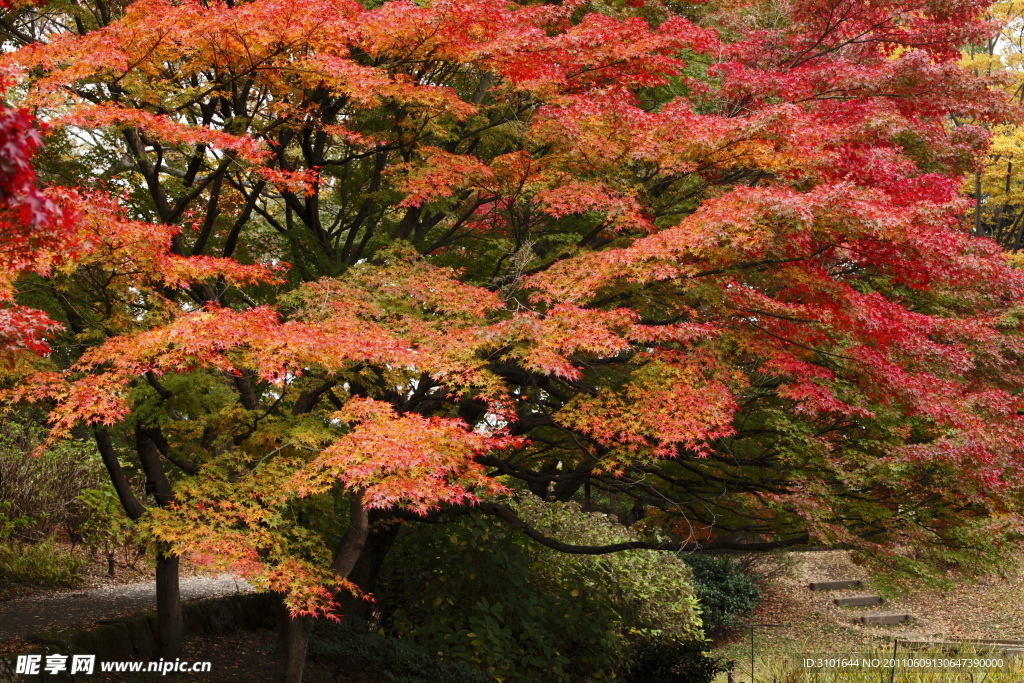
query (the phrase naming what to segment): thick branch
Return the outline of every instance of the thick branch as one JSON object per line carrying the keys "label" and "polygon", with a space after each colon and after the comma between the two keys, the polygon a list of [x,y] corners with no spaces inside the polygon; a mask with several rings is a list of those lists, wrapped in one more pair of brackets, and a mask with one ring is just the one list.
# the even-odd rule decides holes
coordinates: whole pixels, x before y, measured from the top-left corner
{"label": "thick branch", "polygon": [[175,499],[169,481],[164,472],[157,447],[153,440],[146,434],[144,428],[138,427],[136,431],[136,447],[140,462],[148,480],[154,483],[155,487],[154,497],[160,507],[166,507]]}
{"label": "thick branch", "polygon": [[131,491],[131,487],[124,473],[112,444],[109,433],[105,428],[98,426],[94,428],[95,440],[103,461],[122,506],[129,519],[138,520],[145,512],[145,508]]}
{"label": "thick branch", "polygon": [[251,375],[245,370],[241,370],[239,375],[232,375],[231,378],[235,386],[239,393],[239,400],[246,409],[252,411],[257,410],[259,406],[259,401],[252,384]]}
{"label": "thick branch", "polygon": [[156,375],[151,371],[147,371],[145,375],[147,382],[151,385],[161,398],[165,400],[169,399],[173,396],[172,392],[162,385]]}
{"label": "thick branch", "polygon": [[725,540],[706,543],[688,543],[674,542],[660,543],[641,541],[626,542],[599,546],[590,546],[569,544],[550,538],[531,526],[510,509],[498,503],[482,503],[477,506],[468,506],[445,508],[421,517],[410,513],[401,514],[402,518],[414,521],[436,522],[441,515],[463,515],[477,511],[497,517],[511,524],[528,536],[542,545],[567,554],[599,555],[638,549],[679,552],[690,551],[702,551],[726,549],[750,551],[761,551],[806,544],[810,540],[806,534],[791,539],[751,543],[743,543]]}
{"label": "thick branch", "polygon": [[199,467],[195,463],[188,459],[180,457],[174,454],[169,444],[159,428],[145,429],[143,431],[154,443],[162,455],[175,465],[185,472],[193,475],[198,473]]}
{"label": "thick branch", "polygon": [[300,415],[310,412],[316,405],[322,396],[331,390],[337,384],[337,380],[330,380],[316,389],[303,391],[299,396],[294,405],[292,411],[292,415]]}
{"label": "thick branch", "polygon": [[346,578],[350,574],[365,546],[369,531],[369,523],[368,508],[362,505],[361,499],[362,495],[360,491],[354,493],[350,509],[350,525],[336,551],[332,564],[332,569],[339,578]]}

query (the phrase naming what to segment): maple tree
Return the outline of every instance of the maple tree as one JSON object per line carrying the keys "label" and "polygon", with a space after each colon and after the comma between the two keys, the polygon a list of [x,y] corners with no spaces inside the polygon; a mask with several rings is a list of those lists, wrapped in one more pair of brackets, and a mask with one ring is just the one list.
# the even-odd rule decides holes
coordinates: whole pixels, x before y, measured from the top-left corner
{"label": "maple tree", "polygon": [[[4,57],[3,69],[24,79],[24,103],[41,111],[54,130],[40,166],[68,190],[90,247],[25,290],[69,330],[50,359],[23,360],[24,378],[6,391],[9,401],[49,401],[55,437],[90,424],[123,504],[162,541],[161,570],[176,577],[176,553],[188,550],[284,595],[294,615],[324,614],[350,589],[367,590],[399,520],[432,521],[473,508],[501,518],[546,546],[569,553],[601,553],[634,548],[773,548],[815,543],[844,546],[913,571],[952,560],[985,565],[1021,541],[1021,273],[1008,267],[996,243],[971,235],[972,203],[961,190],[987,148],[987,126],[1013,119],[1012,102],[958,62],[961,46],[984,43],[995,29],[981,0],[673,3],[519,5],[492,0],[389,2],[368,9],[348,0],[257,0],[243,3],[139,1],[121,8],[104,3],[24,8],[2,30],[20,48]],[[501,493],[519,486],[560,501],[599,494],[674,531],[676,541],[577,546],[544,535],[499,502]],[[120,470],[119,445],[127,443],[156,489],[157,508],[146,512]],[[287,629],[283,680],[301,679],[304,622]],[[175,585],[169,578],[161,614],[173,613]]]}

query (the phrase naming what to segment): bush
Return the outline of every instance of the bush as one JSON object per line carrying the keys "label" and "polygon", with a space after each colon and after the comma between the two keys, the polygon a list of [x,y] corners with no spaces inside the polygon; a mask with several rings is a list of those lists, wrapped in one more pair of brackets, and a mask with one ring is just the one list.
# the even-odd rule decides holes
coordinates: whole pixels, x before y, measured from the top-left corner
{"label": "bush", "polygon": [[489,683],[492,679],[479,671],[461,662],[444,660],[415,648],[405,641],[369,632],[365,623],[347,620],[340,624],[329,622],[319,622],[309,644],[309,658],[330,672],[336,681],[345,681],[351,683]]}
{"label": "bush", "polygon": [[727,670],[722,660],[707,655],[711,646],[707,641],[692,640],[684,641],[660,639],[645,641],[638,646],[631,665],[625,678],[626,683],[711,683],[718,674]]}
{"label": "bush", "polygon": [[54,445],[39,455],[33,454],[45,437],[45,429],[37,424],[7,419],[0,423],[0,536],[5,542],[0,549],[0,583],[7,585],[67,586],[79,583],[80,562],[68,553],[58,550],[55,538],[66,533],[72,544],[83,542],[106,553],[109,565],[113,567],[113,551],[118,547],[128,551],[134,528],[121,508],[101,461],[90,441],[68,440]]}
{"label": "bush", "polygon": [[6,586],[17,585],[28,585],[44,587],[67,587],[79,585],[81,581],[81,562],[69,553],[58,548],[50,538],[35,544],[25,544],[9,543],[0,544],[0,585]]}
{"label": "bush", "polygon": [[[414,525],[399,538],[385,568],[386,582],[377,595],[382,625],[392,633],[410,637],[424,649],[473,664],[506,682],[615,681],[628,665],[632,643],[643,632],[661,632],[665,638],[701,638],[690,572],[673,554],[638,550],[599,556],[567,555],[542,547],[490,517],[474,515],[434,526]],[[637,534],[596,513],[584,513],[576,503],[544,503],[531,496],[511,503],[525,520],[547,534],[570,543],[603,544],[637,539]]]}
{"label": "bush", "polygon": [[78,497],[84,489],[97,487],[107,479],[98,456],[88,442],[68,440],[55,445],[38,456],[31,455],[45,437],[45,429],[36,425],[7,420],[0,424],[0,504],[4,505],[0,512],[10,520],[22,520],[15,532],[23,540],[40,540],[64,529],[76,541],[79,527],[85,518],[85,509]]}
{"label": "bush", "polygon": [[[86,546],[93,550],[102,552],[108,560],[108,575],[113,576],[115,567],[115,551],[121,550],[124,563],[133,568],[141,553],[137,542],[138,538],[137,528],[130,518],[126,515],[113,487],[108,483],[99,488],[84,490],[78,498],[84,507],[85,513],[78,532]],[[135,548],[134,557],[132,552]]]}
{"label": "bush", "polygon": [[710,633],[733,627],[737,624],[737,616],[751,612],[760,601],[761,595],[756,578],[745,573],[740,564],[733,557],[698,554],[690,554],[682,558],[693,572],[693,584],[700,602],[702,612],[701,616],[705,632]]}

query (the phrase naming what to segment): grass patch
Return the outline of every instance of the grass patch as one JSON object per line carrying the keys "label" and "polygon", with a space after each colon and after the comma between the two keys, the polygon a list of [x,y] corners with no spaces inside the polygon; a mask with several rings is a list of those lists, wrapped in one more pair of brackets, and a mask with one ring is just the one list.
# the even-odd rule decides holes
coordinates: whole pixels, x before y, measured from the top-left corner
{"label": "grass patch", "polygon": [[[921,648],[898,645],[894,651],[893,644],[882,643],[856,651],[837,647],[831,648],[821,638],[785,651],[775,647],[773,652],[755,652],[753,678],[749,656],[736,660],[735,680],[760,683],[1019,683],[1024,680],[1024,659],[1003,655],[1002,647],[967,644]],[[724,673],[715,680],[720,683],[727,679]]]}

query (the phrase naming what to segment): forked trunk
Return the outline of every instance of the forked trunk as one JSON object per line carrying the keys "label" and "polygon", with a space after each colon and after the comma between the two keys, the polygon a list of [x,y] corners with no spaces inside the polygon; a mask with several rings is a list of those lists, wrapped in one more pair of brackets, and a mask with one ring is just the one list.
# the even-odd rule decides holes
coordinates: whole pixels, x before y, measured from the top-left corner
{"label": "forked trunk", "polygon": [[[370,594],[376,591],[378,580],[385,558],[403,526],[386,512],[374,510],[369,514],[370,528],[364,547],[348,577],[363,593]],[[344,618],[354,618],[364,621],[370,621],[371,613],[375,603],[356,597],[346,591],[337,596]]]}
{"label": "forked trunk", "polygon": [[173,660],[181,655],[183,640],[183,620],[180,602],[179,573],[179,557],[158,552],[157,556],[156,577],[157,619],[157,656],[167,660]]}

